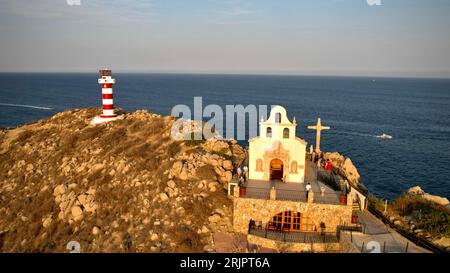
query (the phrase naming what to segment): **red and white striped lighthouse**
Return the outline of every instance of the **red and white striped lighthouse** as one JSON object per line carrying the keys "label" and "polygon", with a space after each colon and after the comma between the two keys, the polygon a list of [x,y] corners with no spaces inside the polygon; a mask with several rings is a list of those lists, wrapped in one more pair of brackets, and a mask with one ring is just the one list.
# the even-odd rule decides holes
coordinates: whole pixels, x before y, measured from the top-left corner
{"label": "red and white striped lighthouse", "polygon": [[115,79],[112,78],[112,73],[110,69],[101,69],[100,71],[100,75],[98,81],[102,88],[102,104],[103,114],[99,116],[101,117],[99,118],[106,119],[113,119],[117,117],[118,116],[114,113],[113,96],[113,86],[115,83]]}

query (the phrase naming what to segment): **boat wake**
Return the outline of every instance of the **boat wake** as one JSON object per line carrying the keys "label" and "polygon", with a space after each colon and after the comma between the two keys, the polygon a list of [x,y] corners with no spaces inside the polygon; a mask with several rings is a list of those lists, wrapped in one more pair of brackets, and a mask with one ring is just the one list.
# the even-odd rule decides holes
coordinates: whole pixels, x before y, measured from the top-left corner
{"label": "boat wake", "polygon": [[53,108],[37,106],[30,105],[14,104],[4,103],[0,103],[0,106],[2,106],[16,107],[29,108],[43,110],[52,110]]}

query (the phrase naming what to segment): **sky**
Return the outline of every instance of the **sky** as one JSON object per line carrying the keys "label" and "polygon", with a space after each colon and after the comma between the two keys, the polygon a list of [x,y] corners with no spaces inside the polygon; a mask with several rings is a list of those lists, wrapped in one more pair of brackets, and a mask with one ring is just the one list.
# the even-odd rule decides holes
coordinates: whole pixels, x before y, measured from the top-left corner
{"label": "sky", "polygon": [[273,74],[380,76],[432,77],[450,77],[450,0],[380,0],[382,5],[369,5],[366,0],[0,0],[0,72],[93,72],[102,67],[108,67],[117,72],[192,73]]}

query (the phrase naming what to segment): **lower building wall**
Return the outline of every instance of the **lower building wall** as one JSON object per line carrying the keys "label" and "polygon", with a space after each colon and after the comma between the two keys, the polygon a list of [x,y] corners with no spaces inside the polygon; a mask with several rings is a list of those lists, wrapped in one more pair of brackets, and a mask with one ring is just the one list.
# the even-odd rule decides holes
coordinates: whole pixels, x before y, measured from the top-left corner
{"label": "lower building wall", "polygon": [[341,252],[346,253],[361,253],[361,249],[358,249],[352,241],[352,237],[351,232],[347,231],[343,231],[342,233],[341,231],[340,238]]}
{"label": "lower building wall", "polygon": [[320,228],[320,223],[325,223],[325,232],[336,232],[339,226],[351,224],[352,206],[324,204],[297,202],[289,201],[271,200],[244,198],[238,198],[236,196],[233,200],[233,226],[235,231],[244,234],[248,234],[248,231],[250,220],[259,221],[264,225],[268,223],[274,215],[284,211],[292,211],[299,212],[311,222],[307,224],[313,224]]}
{"label": "lower building wall", "polygon": [[279,252],[341,252],[341,247],[340,243],[313,243],[315,244],[309,243],[287,243],[273,240],[264,238],[248,234],[247,239],[248,243],[256,245],[260,247],[273,249]]}

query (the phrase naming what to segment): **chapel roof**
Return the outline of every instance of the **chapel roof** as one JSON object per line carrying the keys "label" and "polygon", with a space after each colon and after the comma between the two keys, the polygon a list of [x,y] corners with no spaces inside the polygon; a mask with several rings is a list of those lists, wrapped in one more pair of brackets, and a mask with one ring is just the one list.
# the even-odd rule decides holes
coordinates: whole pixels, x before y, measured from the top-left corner
{"label": "chapel roof", "polygon": [[294,123],[290,121],[288,117],[287,116],[287,112],[285,108],[279,105],[272,107],[269,117],[267,121],[263,121],[260,123],[265,124],[277,124],[281,126],[293,125],[297,124],[295,122],[295,116],[294,119]]}

